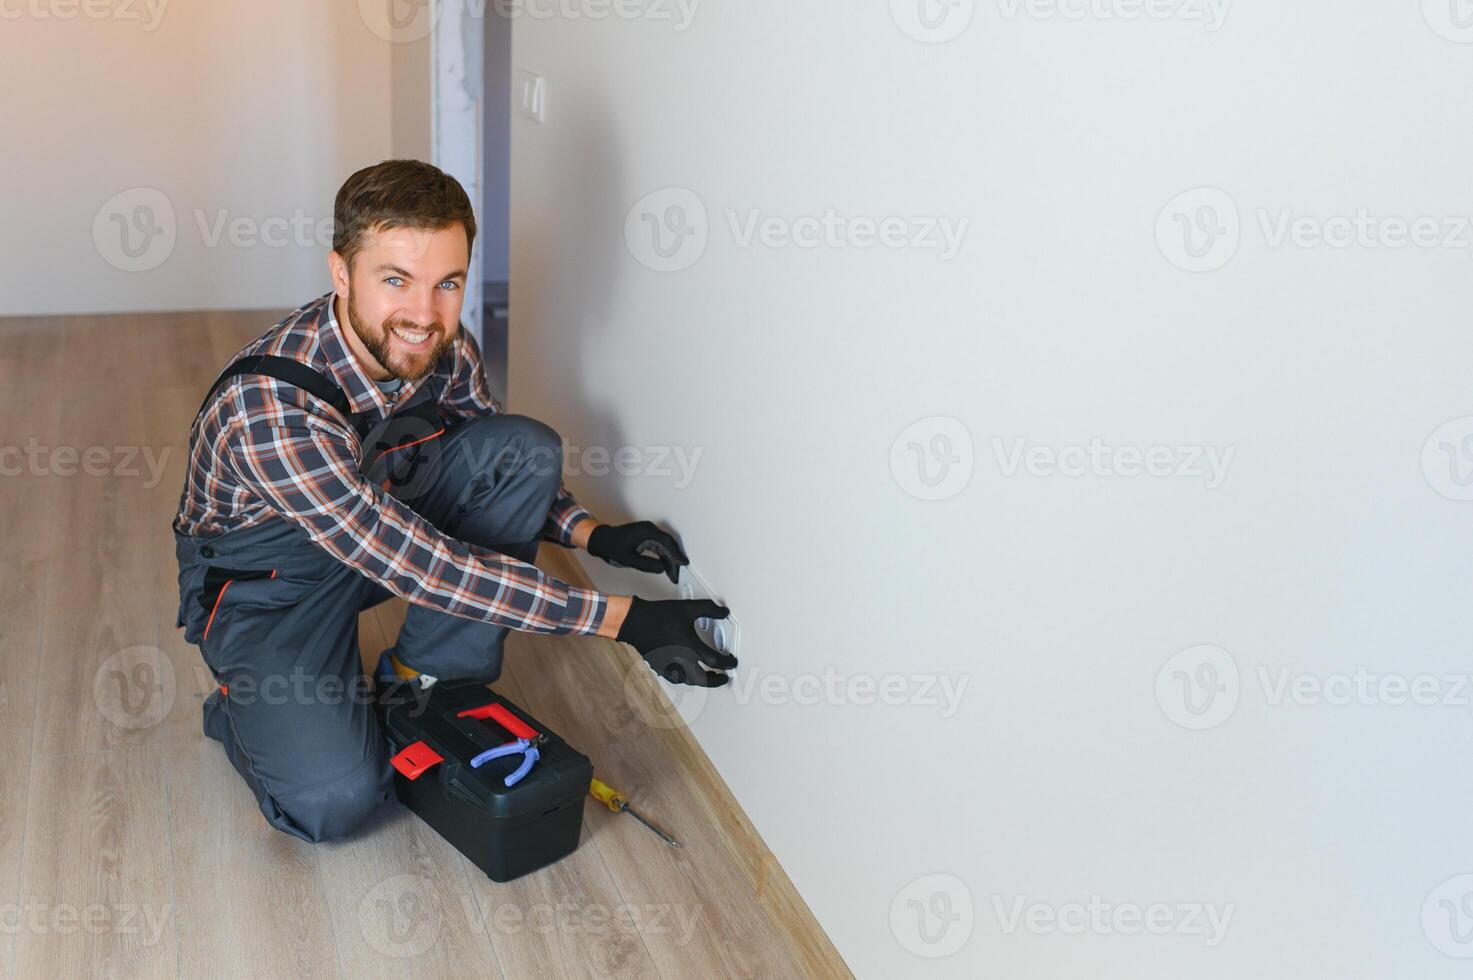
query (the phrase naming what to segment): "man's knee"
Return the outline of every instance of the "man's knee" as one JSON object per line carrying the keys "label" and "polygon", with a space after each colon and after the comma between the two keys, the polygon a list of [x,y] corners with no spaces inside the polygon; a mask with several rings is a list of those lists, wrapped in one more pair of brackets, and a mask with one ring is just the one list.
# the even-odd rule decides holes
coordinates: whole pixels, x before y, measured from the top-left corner
{"label": "man's knee", "polygon": [[341,777],[275,799],[275,803],[285,818],[309,841],[316,842],[347,836],[360,827],[368,818],[392,794],[392,776],[385,752],[376,752],[351,772]]}
{"label": "man's knee", "polygon": [[482,459],[491,470],[501,473],[517,468],[536,477],[555,482],[562,480],[562,438],[553,428],[538,420],[525,416],[499,413],[478,419],[473,422],[484,434],[483,445],[495,447],[493,454],[483,454]]}

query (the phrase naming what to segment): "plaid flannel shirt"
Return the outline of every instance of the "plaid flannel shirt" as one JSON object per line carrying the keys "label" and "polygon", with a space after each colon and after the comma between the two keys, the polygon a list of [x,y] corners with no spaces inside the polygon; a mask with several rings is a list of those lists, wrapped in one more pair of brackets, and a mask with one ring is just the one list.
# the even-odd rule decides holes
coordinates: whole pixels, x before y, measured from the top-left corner
{"label": "plaid flannel shirt", "polygon": [[[261,375],[244,375],[225,383],[191,428],[188,472],[173,527],[180,534],[204,538],[282,518],[303,527],[313,542],[344,563],[408,601],[456,615],[535,633],[596,633],[607,609],[606,595],[561,583],[534,566],[492,550],[449,537],[359,472],[359,437],[332,408],[291,386]],[[393,405],[363,369],[348,346],[335,314],[332,292],[295,311],[235,355],[269,354],[293,358],[334,378],[348,396],[353,412],[373,410],[377,419],[387,417]],[[479,417],[502,410],[486,385],[480,351],[473,337],[462,329],[454,346],[453,366],[437,407],[446,419]],[[542,536],[569,546],[572,528],[588,514],[561,485]],[[394,403],[404,403],[428,378],[402,384]]]}

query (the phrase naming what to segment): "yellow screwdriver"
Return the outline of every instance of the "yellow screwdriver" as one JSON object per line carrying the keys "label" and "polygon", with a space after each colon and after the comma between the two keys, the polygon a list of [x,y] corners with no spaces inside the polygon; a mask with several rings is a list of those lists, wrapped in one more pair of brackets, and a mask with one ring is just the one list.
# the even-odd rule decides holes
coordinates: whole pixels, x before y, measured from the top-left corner
{"label": "yellow screwdriver", "polygon": [[627,812],[673,847],[682,848],[681,844],[647,820],[628,805],[626,798],[616,790],[596,778],[592,778],[589,794],[615,812]]}

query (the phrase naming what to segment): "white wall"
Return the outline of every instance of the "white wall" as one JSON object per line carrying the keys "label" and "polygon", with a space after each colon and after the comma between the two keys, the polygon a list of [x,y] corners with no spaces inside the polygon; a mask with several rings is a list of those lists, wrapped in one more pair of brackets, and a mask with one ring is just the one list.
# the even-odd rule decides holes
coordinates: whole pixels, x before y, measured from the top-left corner
{"label": "white wall", "polygon": [[[1077,20],[998,0],[948,44],[919,43],[899,28],[907,3],[702,3],[686,32],[658,20],[519,19],[514,63],[548,76],[548,123],[514,116],[511,407],[551,421],[574,447],[663,446],[704,452],[688,488],[665,476],[572,476],[574,489],[604,517],[667,520],[739,615],[745,635],[740,679],[935,675],[967,686],[955,717],[932,705],[857,705],[847,694],[800,706],[772,688],[685,702],[696,734],[857,975],[1042,977],[1455,976],[1441,881],[1472,869],[1469,707],[1374,705],[1278,702],[1259,677],[1469,673],[1469,518],[1435,444],[1424,476],[1423,443],[1445,420],[1472,414],[1469,247],[1272,246],[1258,216],[1432,216],[1469,214],[1469,48],[1438,36],[1416,4],[1234,3],[1217,31],[1198,20],[1100,17],[1136,5],[1100,0]],[[921,249],[739,247],[725,212],[818,216],[831,207],[846,216],[969,219],[970,229],[953,261]],[[1109,445],[1233,451],[1225,482],[1210,490],[1202,477],[1004,475],[994,439],[1060,451],[1099,438]],[[1101,934],[1005,928],[1018,898],[1061,912],[1094,896],[1108,904],[1209,903],[1233,915],[1220,945],[1195,935]],[[626,245],[626,216],[645,195],[671,186],[693,190],[709,221],[705,254],[683,271],[653,272],[645,234]],[[1188,273],[1184,240],[1167,201],[1202,184],[1227,190],[1240,217],[1241,246],[1221,269]],[[976,470],[956,496],[927,502],[904,443],[892,469],[892,443],[915,422],[939,415],[966,428],[948,453]],[[1172,655],[1202,643],[1225,648],[1241,685],[1198,718],[1183,703]],[[1172,207],[1192,220],[1205,196]],[[1459,36],[1430,0],[1428,18]]]}
{"label": "white wall", "polygon": [[[391,45],[360,17],[360,5],[267,0],[246,4],[167,2],[124,4],[15,3],[5,5],[0,31],[0,76],[4,81],[0,197],[7,230],[0,240],[0,315],[295,306],[328,287],[325,263],[335,191],[352,171],[391,156]],[[136,255],[125,253],[114,212],[129,226]],[[409,126],[402,138],[407,146],[416,142]],[[162,230],[145,240],[142,228]]]}

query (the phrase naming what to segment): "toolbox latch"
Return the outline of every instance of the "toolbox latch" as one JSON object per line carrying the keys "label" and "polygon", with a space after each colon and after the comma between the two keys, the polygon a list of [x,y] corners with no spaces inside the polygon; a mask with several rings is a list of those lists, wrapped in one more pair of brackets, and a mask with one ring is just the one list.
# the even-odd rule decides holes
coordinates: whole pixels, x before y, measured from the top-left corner
{"label": "toolbox latch", "polygon": [[407,746],[392,757],[391,762],[395,769],[411,781],[416,779],[433,766],[443,761],[443,757],[422,740]]}

